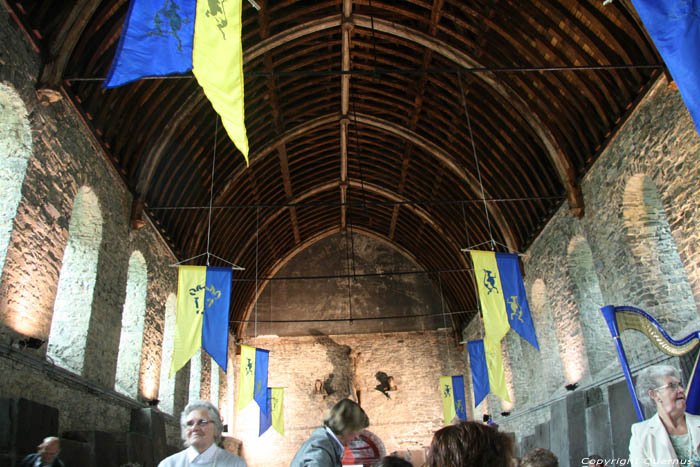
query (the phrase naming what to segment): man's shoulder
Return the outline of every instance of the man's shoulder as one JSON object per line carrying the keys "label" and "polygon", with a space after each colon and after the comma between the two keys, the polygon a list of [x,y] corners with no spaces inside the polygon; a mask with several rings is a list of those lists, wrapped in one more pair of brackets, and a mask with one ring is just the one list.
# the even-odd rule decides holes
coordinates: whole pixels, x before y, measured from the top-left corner
{"label": "man's shoulder", "polygon": [[23,458],[19,465],[21,466],[19,467],[26,467],[24,466],[31,467],[34,462],[38,456],[38,454],[34,453],[30,454],[29,454]]}

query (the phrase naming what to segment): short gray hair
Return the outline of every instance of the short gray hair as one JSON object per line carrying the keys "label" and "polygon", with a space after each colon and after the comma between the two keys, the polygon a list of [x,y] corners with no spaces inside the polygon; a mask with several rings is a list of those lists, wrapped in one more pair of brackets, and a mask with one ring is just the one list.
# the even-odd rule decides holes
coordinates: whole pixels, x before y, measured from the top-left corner
{"label": "short gray hair", "polygon": [[655,410],[655,404],[648,392],[657,388],[663,385],[663,378],[668,377],[673,377],[681,381],[681,376],[679,370],[673,366],[665,364],[661,364],[648,367],[641,371],[637,377],[636,384],[636,390],[638,398],[644,407],[651,410]]}
{"label": "short gray hair", "polygon": [[204,409],[208,411],[209,417],[214,426],[215,445],[221,443],[221,435],[224,429],[220,414],[217,408],[210,401],[196,400],[190,402],[184,409],[180,416],[181,430],[181,437],[186,447],[190,446],[186,443],[186,418],[192,411]]}

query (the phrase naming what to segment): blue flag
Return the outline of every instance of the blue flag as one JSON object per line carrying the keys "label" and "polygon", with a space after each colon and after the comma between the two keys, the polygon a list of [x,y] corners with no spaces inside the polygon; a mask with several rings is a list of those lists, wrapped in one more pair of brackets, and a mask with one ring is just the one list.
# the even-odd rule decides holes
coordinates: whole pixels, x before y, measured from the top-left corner
{"label": "blue flag", "polygon": [[271,404],[272,400],[271,392],[272,392],[271,388],[266,388],[266,397],[265,410],[261,410],[259,421],[259,436],[261,436],[268,430],[272,423],[272,408]]}
{"label": "blue flag", "polygon": [[537,349],[539,348],[522,278],[517,255],[505,253],[496,253],[496,260],[500,277],[504,300],[506,305],[506,311],[510,327]]}
{"label": "blue flag", "polygon": [[254,391],[254,399],[260,408],[262,413],[268,415],[268,371],[269,351],[267,350],[256,348],[255,351],[255,368]]}
{"label": "blue flag", "polygon": [[214,359],[225,373],[227,369],[228,332],[229,318],[229,312],[232,278],[232,269],[228,267],[207,267],[204,298],[205,309],[202,327],[202,345],[206,352]]}
{"label": "blue flag", "polygon": [[468,341],[468,349],[470,357],[470,365],[473,385],[474,397],[474,406],[477,407],[490,391],[490,387],[483,340]]}
{"label": "blue flag", "polygon": [[695,1],[663,0],[632,0],[633,5],[657,48],[675,82],[695,124],[696,131],[700,131],[700,7]]}
{"label": "blue flag", "polygon": [[452,380],[454,403],[456,416],[463,421],[467,421],[466,408],[466,404],[464,384],[464,377],[460,375],[461,376],[452,376]]}
{"label": "blue flag", "polygon": [[112,65],[102,87],[108,88],[115,87],[148,76],[160,76],[178,73],[184,73],[192,69],[194,27],[195,23],[196,0],[131,0]]}

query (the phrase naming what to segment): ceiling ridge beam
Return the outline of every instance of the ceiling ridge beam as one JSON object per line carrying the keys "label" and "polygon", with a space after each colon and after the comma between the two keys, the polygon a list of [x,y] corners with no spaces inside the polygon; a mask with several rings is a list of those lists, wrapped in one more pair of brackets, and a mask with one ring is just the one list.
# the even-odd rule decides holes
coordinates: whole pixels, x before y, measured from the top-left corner
{"label": "ceiling ridge beam", "polygon": [[[476,73],[477,78],[482,80],[516,108],[521,115],[526,116],[525,120],[533,130],[545,147],[547,156],[552,163],[561,182],[565,188],[570,213],[580,219],[584,213],[584,203],[581,188],[576,176],[574,167],[554,135],[526,101],[510,88],[500,83],[493,72]],[[425,47],[466,68],[485,68],[481,63],[444,42],[420,31],[389,21],[364,15],[354,14],[353,19],[354,26],[369,29],[400,37]],[[244,56],[244,61],[249,61],[267,51],[304,36],[321,30],[340,26],[342,22],[342,15],[334,15],[301,24],[274,36],[250,48]]]}

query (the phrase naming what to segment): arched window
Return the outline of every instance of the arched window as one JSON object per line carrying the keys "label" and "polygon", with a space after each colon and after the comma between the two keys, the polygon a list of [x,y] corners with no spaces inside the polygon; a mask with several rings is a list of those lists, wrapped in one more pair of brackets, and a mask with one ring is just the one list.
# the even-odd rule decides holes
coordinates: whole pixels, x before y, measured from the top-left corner
{"label": "arched window", "polygon": [[164,329],[163,336],[159,391],[160,409],[167,413],[175,415],[174,409],[176,374],[171,378],[168,377],[172,360],[174,345],[174,338],[177,300],[175,294],[170,293],[168,297],[165,306]]}
{"label": "arched window", "polygon": [[70,221],[68,239],[63,258],[48,343],[47,354],[55,364],[81,375],[85,360],[85,352],[92,307],[103,221],[98,199],[90,187],[82,187],[76,195]]}
{"label": "arched window", "polygon": [[202,377],[202,351],[200,348],[193,356],[190,360],[189,396],[188,401],[198,400],[201,399]]}
{"label": "arched window", "polygon": [[210,358],[211,375],[210,380],[210,400],[218,409],[219,405],[220,378],[220,368],[213,358]]}
{"label": "arched window", "polygon": [[593,256],[589,245],[585,238],[577,236],[570,241],[567,257],[569,275],[571,279],[572,290],[579,313],[579,322],[582,328],[591,377],[601,374],[607,365],[617,365],[615,348],[608,329],[600,310],[604,303],[593,261]]}
{"label": "arched window", "polygon": [[146,305],[147,283],[147,267],[143,255],[138,251],[134,251],[130,257],[127,276],[126,295],[122,313],[121,331],[115,381],[115,390],[134,398],[138,397],[138,382],[140,373]]}
{"label": "arched window", "polygon": [[698,317],[689,282],[668,223],[665,211],[654,182],[645,174],[637,174],[630,179],[625,189],[623,203],[623,211],[627,241],[634,256],[636,275],[635,282],[630,284],[630,295],[639,299],[634,304],[644,309],[661,321],[667,331],[678,337],[697,328]]}
{"label": "arched window", "polygon": [[[677,249],[665,211],[654,182],[646,174],[636,174],[630,178],[625,188],[623,200],[623,212],[626,240],[632,254],[633,266],[628,273],[631,278],[625,295],[629,298],[626,304],[640,307],[654,316],[671,335],[677,338],[682,337],[697,329],[698,316],[688,279]],[[655,353],[647,339],[636,333],[623,333],[621,337],[631,364],[647,361]]]}
{"label": "arched window", "polygon": [[542,373],[552,378],[549,382],[549,387],[555,388],[562,383],[556,375],[555,369],[561,368],[565,383],[574,383],[580,381],[586,369],[586,360],[584,343],[579,323],[571,313],[563,312],[555,317],[552,311],[545,282],[538,278],[534,283],[532,289],[533,318],[541,348],[540,357],[543,361],[543,367],[548,370]]}
{"label": "arched window", "polygon": [[28,162],[32,152],[32,144],[31,131],[24,103],[14,89],[0,82],[0,272],[4,266],[14,220],[21,197],[21,190],[25,175]]}

